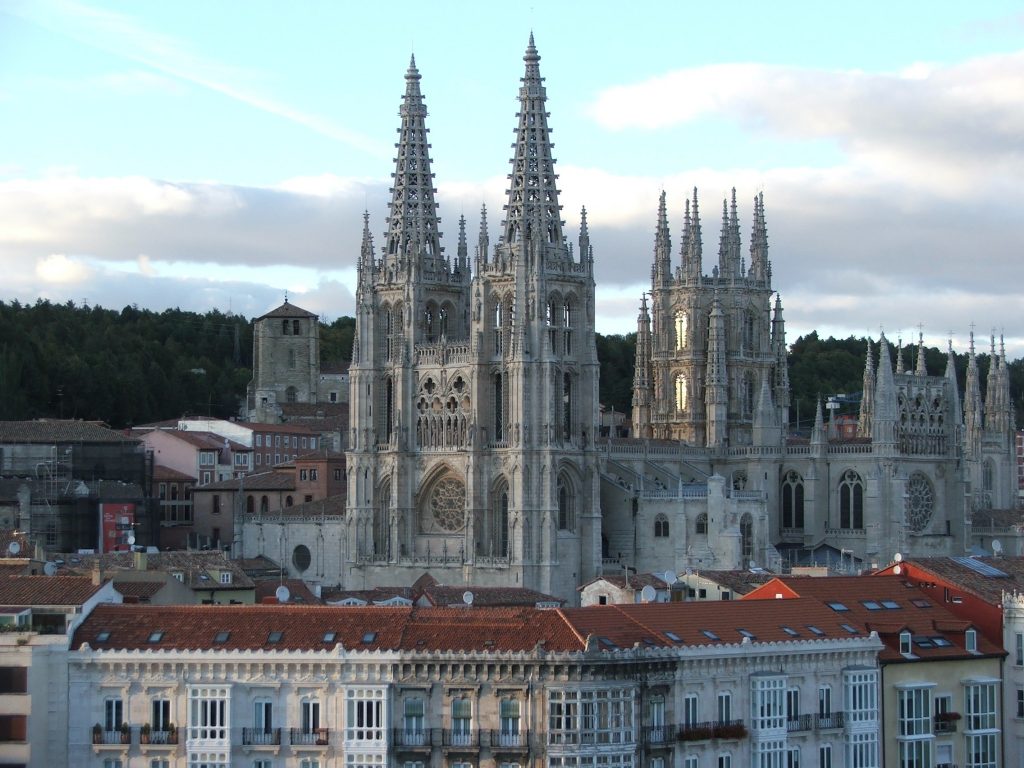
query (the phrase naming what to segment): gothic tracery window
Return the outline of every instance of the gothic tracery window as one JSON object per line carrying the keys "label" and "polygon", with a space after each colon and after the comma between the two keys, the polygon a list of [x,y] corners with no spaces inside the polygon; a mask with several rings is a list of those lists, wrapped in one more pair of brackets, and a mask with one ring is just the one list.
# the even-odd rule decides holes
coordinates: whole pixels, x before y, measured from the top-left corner
{"label": "gothic tracery window", "polygon": [[782,529],[804,529],[804,488],[803,479],[796,471],[790,470],[785,476],[782,485],[782,497],[781,501],[782,513]]}
{"label": "gothic tracery window", "polygon": [[746,564],[752,560],[754,550],[753,531],[753,519],[751,513],[744,513],[741,518],[740,523],[741,543],[742,555]]}
{"label": "gothic tracery window", "polygon": [[688,390],[688,383],[685,374],[680,373],[675,376],[675,403],[677,411],[683,412],[687,410],[689,393]]}
{"label": "gothic tracery window", "polygon": [[848,470],[843,474],[839,487],[840,528],[847,529],[859,530],[864,528],[863,515],[863,483],[858,473],[852,470]]}
{"label": "gothic tracery window", "polygon": [[558,482],[557,491],[558,513],[558,526],[559,530],[571,531],[575,529],[574,501],[572,491],[566,478],[560,478]]}
{"label": "gothic tracery window", "polygon": [[934,493],[931,483],[923,473],[915,472],[909,479],[907,485],[907,522],[911,531],[919,533],[925,530],[931,521],[934,510]]}
{"label": "gothic tracery window", "polygon": [[697,515],[695,526],[695,531],[697,535],[707,535],[708,531],[708,514],[702,512]]}
{"label": "gothic tracery window", "polygon": [[665,538],[669,537],[669,521],[666,515],[660,513],[655,517],[654,526],[654,534],[655,538]]}
{"label": "gothic tracery window", "polygon": [[428,499],[429,521],[437,529],[443,532],[456,532],[463,529],[466,492],[465,487],[462,482],[453,477],[446,477],[436,483],[432,489]]}
{"label": "gothic tracery window", "polygon": [[687,348],[688,318],[686,311],[680,310],[675,313],[675,349],[680,350]]}

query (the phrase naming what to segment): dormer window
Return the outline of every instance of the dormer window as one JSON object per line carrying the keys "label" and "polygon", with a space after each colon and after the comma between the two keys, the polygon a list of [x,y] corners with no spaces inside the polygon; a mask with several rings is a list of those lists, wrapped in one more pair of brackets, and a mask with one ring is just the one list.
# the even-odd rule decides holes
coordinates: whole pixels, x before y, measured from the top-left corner
{"label": "dormer window", "polygon": [[965,642],[966,650],[971,653],[977,653],[977,631],[974,629],[968,629],[965,634]]}
{"label": "dormer window", "polygon": [[912,651],[912,634],[908,631],[904,631],[900,633],[900,653],[904,655],[909,655]]}
{"label": "dormer window", "polygon": [[231,572],[221,572],[220,577],[220,584],[232,584],[232,576]]}
{"label": "dormer window", "polygon": [[184,576],[183,572],[173,572],[172,574],[174,578],[180,582],[184,583]]}

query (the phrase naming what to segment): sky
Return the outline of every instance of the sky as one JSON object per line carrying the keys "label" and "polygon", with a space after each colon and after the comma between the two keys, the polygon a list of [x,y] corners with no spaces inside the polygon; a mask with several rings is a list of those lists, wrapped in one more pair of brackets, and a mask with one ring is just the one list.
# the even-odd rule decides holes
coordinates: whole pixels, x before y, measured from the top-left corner
{"label": "sky", "polygon": [[581,207],[586,206],[596,266],[598,332],[634,332],[641,294],[649,289],[658,196],[666,190],[677,265],[685,198],[699,188],[706,270],[716,261],[721,201],[736,187],[745,250],[755,194],[764,193],[774,287],[782,297],[789,341],[815,329],[822,335],[888,337],[965,350],[972,328],[983,351],[991,333],[1004,336],[1009,359],[1024,356],[1024,207],[1024,13],[1019,2],[731,2],[453,2],[280,2],[0,0],[0,300],[210,310],[257,316],[288,299],[330,321],[354,311],[354,268],[365,209],[378,244],[382,242],[405,69],[414,53],[427,106],[444,246],[453,255],[462,214],[473,242],[484,202],[495,243],[509,170],[522,56],[531,30],[542,58],[567,237],[576,241]]}

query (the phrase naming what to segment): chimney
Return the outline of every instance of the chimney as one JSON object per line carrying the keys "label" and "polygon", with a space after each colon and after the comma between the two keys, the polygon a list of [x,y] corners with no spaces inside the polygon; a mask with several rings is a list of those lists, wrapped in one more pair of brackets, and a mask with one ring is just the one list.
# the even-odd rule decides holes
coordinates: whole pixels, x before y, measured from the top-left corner
{"label": "chimney", "polygon": [[103,582],[103,574],[101,564],[98,557],[94,563],[91,575],[92,579],[92,584],[95,586],[100,586]]}
{"label": "chimney", "polygon": [[146,551],[141,549],[133,551],[134,569],[138,571],[146,571],[148,568],[148,560]]}

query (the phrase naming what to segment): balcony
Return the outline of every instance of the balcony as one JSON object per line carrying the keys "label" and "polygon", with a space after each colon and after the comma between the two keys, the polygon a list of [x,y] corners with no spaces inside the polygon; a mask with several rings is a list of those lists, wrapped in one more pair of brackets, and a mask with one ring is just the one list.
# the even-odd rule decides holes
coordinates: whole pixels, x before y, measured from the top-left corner
{"label": "balcony", "polygon": [[529,746],[529,741],[528,734],[523,731],[515,731],[491,730],[489,734],[490,738],[490,746],[492,751],[511,752],[524,752],[528,750]]}
{"label": "balcony", "polygon": [[144,727],[140,732],[139,741],[140,745],[155,746],[173,746],[179,744],[179,734],[177,729],[171,728],[167,730],[149,730]]}
{"label": "balcony", "polygon": [[787,719],[786,726],[788,733],[803,732],[812,730],[813,722],[813,716],[808,714],[793,716]]}
{"label": "balcony", "polygon": [[941,719],[937,716],[934,721],[934,735],[943,735],[955,733],[957,732],[957,721],[954,719]]}
{"label": "balcony", "polygon": [[697,741],[713,739],[739,739],[747,736],[747,730],[742,720],[732,720],[728,721],[707,721],[681,725],[677,736],[680,741]]}
{"label": "balcony", "polygon": [[116,730],[105,730],[98,728],[94,728],[92,732],[92,744],[96,747],[103,747],[114,746],[119,747],[126,746],[131,744],[131,732],[130,727],[126,726]]}
{"label": "balcony", "polygon": [[442,734],[442,746],[450,750],[474,750],[479,749],[480,744],[479,731],[472,729],[460,729],[443,729]]}
{"label": "balcony", "polygon": [[432,738],[432,732],[438,729],[420,728],[416,729],[396,728],[392,730],[392,742],[395,747],[406,749],[418,750],[420,749],[429,750],[436,738]]}
{"label": "balcony", "polygon": [[289,731],[289,742],[294,747],[319,747],[328,746],[330,742],[330,728],[324,728],[306,729],[300,728],[291,728]]}
{"label": "balcony", "polygon": [[844,727],[845,719],[843,712],[833,712],[826,714],[819,714],[815,716],[816,723],[815,723],[817,730],[840,729]]}
{"label": "balcony", "polygon": [[674,741],[674,734],[671,728],[666,725],[659,725],[657,726],[648,726],[641,729],[641,738],[645,746],[650,747],[668,745]]}
{"label": "balcony", "polygon": [[263,746],[276,747],[281,745],[281,728],[242,728],[242,746]]}

